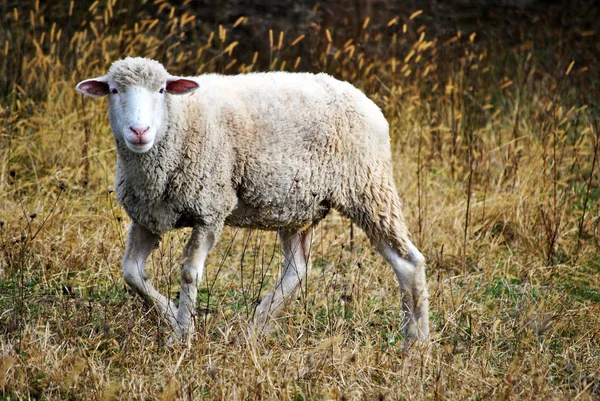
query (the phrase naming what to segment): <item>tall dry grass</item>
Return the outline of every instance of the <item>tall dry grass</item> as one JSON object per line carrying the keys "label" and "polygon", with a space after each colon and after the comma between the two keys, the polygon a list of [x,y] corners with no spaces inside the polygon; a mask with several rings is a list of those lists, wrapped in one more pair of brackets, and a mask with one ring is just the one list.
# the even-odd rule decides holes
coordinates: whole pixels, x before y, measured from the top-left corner
{"label": "tall dry grass", "polygon": [[[489,26],[465,23],[474,29],[465,32],[440,23],[445,10],[398,9],[395,3],[382,1],[383,8],[320,5],[300,9],[301,22],[269,25],[258,15],[225,14],[220,25],[203,22],[193,5],[141,1],[124,8],[113,0],[56,4],[4,2],[1,31],[0,218],[0,395],[1,399],[280,399],[284,400],[357,399],[597,399],[600,395],[599,198],[597,68],[597,32],[590,25],[594,10],[583,10],[578,16],[581,25],[560,29],[551,24],[549,11],[537,27],[492,18]],[[394,276],[359,231],[350,235],[350,223],[334,213],[317,227],[312,270],[306,284],[273,335],[261,341],[246,336],[244,328],[262,286],[272,285],[282,259],[274,233],[229,228],[210,257],[198,304],[198,330],[190,348],[164,345],[169,329],[124,287],[119,268],[128,218],[116,203],[112,189],[115,152],[107,121],[105,101],[89,101],[76,94],[73,87],[81,79],[103,74],[111,62],[130,54],[160,59],[173,74],[244,73],[260,70],[324,71],[359,86],[382,108],[390,123],[397,183],[414,240],[427,257],[433,326],[432,344],[428,349],[401,354],[400,303]],[[150,263],[153,279],[161,290],[176,298],[179,255],[188,232],[167,234]],[[508,10],[515,19],[535,15]]]}

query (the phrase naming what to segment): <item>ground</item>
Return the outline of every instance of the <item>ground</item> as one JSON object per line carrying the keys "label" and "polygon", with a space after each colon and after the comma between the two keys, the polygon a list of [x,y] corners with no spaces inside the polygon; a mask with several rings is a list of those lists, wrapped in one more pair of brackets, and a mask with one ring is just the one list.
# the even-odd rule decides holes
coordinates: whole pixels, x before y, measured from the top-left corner
{"label": "ground", "polygon": [[[41,399],[387,400],[406,399],[596,399],[600,398],[600,233],[598,55],[597,8],[590,2],[536,2],[520,8],[453,2],[401,5],[383,0],[368,2],[258,4],[255,8],[233,2],[198,5],[159,1],[118,7],[114,1],[45,5],[38,2],[2,3],[0,106],[0,400]],[[256,300],[273,282],[283,259],[275,233],[227,228],[208,260],[198,306],[197,330],[189,345],[165,345],[170,329],[124,283],[119,270],[129,218],[115,201],[113,189],[115,151],[106,115],[106,102],[83,98],[73,90],[79,80],[103,74],[111,62],[130,54],[160,59],[173,74],[238,73],[258,70],[323,71],[355,84],[380,106],[390,123],[396,181],[414,242],[427,258],[432,332],[431,344],[403,352],[399,293],[394,275],[357,227],[334,212],[317,227],[313,244],[313,268],[305,285],[270,335],[257,340],[246,331]],[[167,234],[151,258],[150,275],[159,289],[177,299],[180,255],[189,230]]]}

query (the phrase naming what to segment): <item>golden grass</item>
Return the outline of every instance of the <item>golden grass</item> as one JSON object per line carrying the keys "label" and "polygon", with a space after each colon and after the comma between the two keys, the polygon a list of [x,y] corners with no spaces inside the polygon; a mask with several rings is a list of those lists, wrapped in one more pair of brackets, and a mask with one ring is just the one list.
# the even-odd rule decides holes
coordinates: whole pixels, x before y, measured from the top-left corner
{"label": "golden grass", "polygon": [[[32,3],[5,12],[3,22],[0,152],[0,399],[213,399],[217,400],[486,399],[596,399],[600,394],[600,300],[598,150],[600,137],[597,106],[586,94],[585,85],[597,78],[593,65],[581,65],[553,48],[556,38],[550,30],[536,42],[510,46],[471,32],[428,35],[427,12],[416,10],[384,20],[375,17],[328,26],[309,24],[305,30],[286,32],[265,26],[261,40],[266,51],[258,51],[242,39],[253,18],[242,16],[207,31],[190,8],[158,0],[137,10],[117,7],[116,0],[83,5],[80,1],[53,7]],[[313,265],[307,285],[279,323],[279,330],[260,342],[244,333],[263,278],[271,285],[282,259],[274,233],[229,228],[209,258],[198,305],[198,330],[190,347],[165,345],[168,329],[125,287],[119,269],[128,219],[116,203],[112,190],[115,153],[106,116],[106,102],[85,100],[73,90],[79,80],[102,74],[111,62],[127,55],[138,55],[161,59],[174,74],[236,73],[267,69],[324,71],[356,84],[380,105],[390,121],[397,182],[414,240],[427,257],[432,315],[432,345],[402,355],[397,285],[391,270],[369,246],[362,232],[350,237],[349,222],[332,213],[316,230]],[[152,257],[151,271],[158,288],[176,298],[179,257],[187,232],[169,233]],[[584,31],[578,38],[593,41],[594,31]],[[62,15],[64,24],[48,23]]]}

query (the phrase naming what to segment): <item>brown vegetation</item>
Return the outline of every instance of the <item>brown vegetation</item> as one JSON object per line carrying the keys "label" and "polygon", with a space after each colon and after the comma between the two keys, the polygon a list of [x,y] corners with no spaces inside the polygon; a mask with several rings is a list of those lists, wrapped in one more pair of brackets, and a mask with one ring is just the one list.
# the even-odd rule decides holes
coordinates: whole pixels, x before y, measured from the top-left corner
{"label": "brown vegetation", "polygon": [[[600,231],[598,59],[597,11],[577,2],[579,8],[473,10],[445,5],[421,10],[384,1],[367,2],[371,7],[344,2],[261,12],[221,5],[202,12],[189,2],[174,5],[165,0],[134,2],[126,9],[113,0],[46,5],[41,2],[2,2],[0,106],[0,399],[248,399],[314,400],[387,399],[597,399],[600,395]],[[259,343],[243,334],[260,286],[272,282],[282,261],[274,233],[228,229],[208,260],[198,307],[198,329],[190,348],[164,345],[169,332],[160,320],[126,289],[119,270],[127,221],[112,192],[115,152],[103,102],[88,101],[74,92],[76,81],[103,73],[111,62],[130,54],[160,59],[173,74],[236,73],[267,69],[324,71],[359,86],[383,109],[391,125],[396,177],[415,242],[428,259],[433,341],[428,349],[401,354],[400,302],[393,272],[370,248],[364,236],[337,215],[330,215],[316,230],[311,274],[304,290],[282,319],[278,330]],[[168,234],[152,256],[152,276],[162,291],[176,297],[179,257],[187,232]]]}

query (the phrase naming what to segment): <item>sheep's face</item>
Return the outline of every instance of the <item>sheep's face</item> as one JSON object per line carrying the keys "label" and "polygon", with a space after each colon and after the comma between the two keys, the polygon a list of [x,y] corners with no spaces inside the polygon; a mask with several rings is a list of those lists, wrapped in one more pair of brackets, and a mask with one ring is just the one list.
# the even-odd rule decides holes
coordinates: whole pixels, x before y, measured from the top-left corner
{"label": "sheep's face", "polygon": [[94,97],[108,96],[110,121],[112,130],[117,141],[123,141],[129,150],[138,153],[144,153],[150,150],[155,142],[159,140],[164,130],[167,117],[167,98],[168,94],[178,95],[188,93],[198,88],[198,84],[191,79],[170,76],[161,64],[152,60],[136,58],[129,58],[117,62],[112,65],[107,75],[83,81],[78,84],[76,89],[83,94]]}

